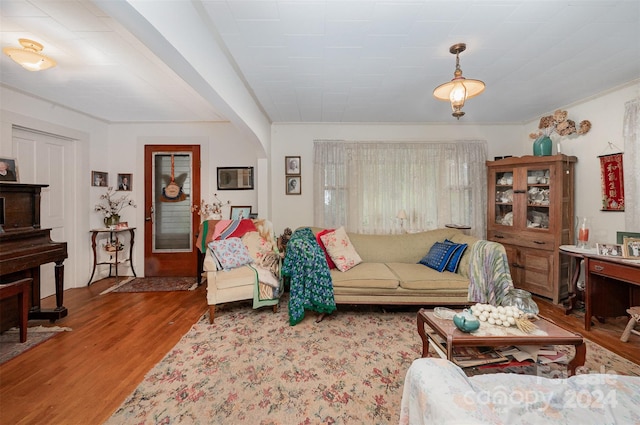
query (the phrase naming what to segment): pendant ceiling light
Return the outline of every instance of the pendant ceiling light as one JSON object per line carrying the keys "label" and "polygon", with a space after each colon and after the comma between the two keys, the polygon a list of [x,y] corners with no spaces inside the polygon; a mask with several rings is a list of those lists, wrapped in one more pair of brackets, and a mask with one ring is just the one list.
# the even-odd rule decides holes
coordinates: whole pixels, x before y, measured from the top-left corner
{"label": "pendant ceiling light", "polygon": [[56,65],[56,61],[40,53],[43,49],[43,45],[32,40],[20,38],[19,42],[23,48],[6,47],[2,51],[13,60],[24,68],[30,71],[38,71],[50,68]]}
{"label": "pendant ceiling light", "polygon": [[465,114],[461,109],[464,106],[466,99],[476,96],[484,91],[485,85],[482,81],[473,79],[467,79],[463,77],[459,62],[459,54],[466,49],[466,43],[459,43],[450,47],[449,52],[456,55],[456,68],[454,74],[454,78],[450,81],[439,86],[434,90],[433,94],[437,99],[451,102],[451,106],[453,111],[452,115],[458,119]]}

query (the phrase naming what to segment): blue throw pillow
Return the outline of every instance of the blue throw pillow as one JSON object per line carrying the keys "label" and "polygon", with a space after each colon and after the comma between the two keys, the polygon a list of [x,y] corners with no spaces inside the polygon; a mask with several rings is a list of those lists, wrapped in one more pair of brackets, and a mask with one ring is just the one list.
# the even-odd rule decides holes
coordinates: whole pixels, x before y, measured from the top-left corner
{"label": "blue throw pillow", "polygon": [[455,273],[457,272],[462,256],[468,245],[466,244],[457,244],[449,240],[445,240],[445,244],[446,243],[455,247],[454,251],[450,258],[450,259],[445,268],[445,270]]}
{"label": "blue throw pillow", "polygon": [[436,242],[431,248],[426,256],[421,259],[419,263],[436,270],[440,272],[444,270],[448,263],[456,248],[456,246],[441,242]]}

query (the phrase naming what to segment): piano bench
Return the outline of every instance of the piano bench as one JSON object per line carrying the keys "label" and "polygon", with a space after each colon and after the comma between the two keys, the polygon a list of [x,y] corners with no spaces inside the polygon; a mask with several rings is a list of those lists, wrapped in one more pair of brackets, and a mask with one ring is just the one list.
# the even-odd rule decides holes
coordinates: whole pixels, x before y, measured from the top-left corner
{"label": "piano bench", "polygon": [[29,294],[31,287],[32,278],[27,278],[4,284],[0,284],[0,301],[17,295],[18,301],[19,318],[20,340],[21,343],[26,342],[27,338],[27,326],[29,307]]}

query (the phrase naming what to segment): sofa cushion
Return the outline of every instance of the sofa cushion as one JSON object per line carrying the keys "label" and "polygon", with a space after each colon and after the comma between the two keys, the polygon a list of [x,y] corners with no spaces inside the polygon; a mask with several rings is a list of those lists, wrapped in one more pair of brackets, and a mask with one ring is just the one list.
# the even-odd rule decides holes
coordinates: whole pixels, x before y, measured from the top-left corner
{"label": "sofa cushion", "polygon": [[321,238],[324,235],[335,231],[335,229],[325,229],[317,233],[316,238],[317,241],[322,250],[323,250],[329,269],[335,269],[336,267],[335,263],[334,263],[329,254]]}
{"label": "sofa cushion", "polygon": [[442,242],[435,242],[427,254],[418,262],[437,271],[442,272],[446,268],[447,264],[453,255],[457,247],[456,245],[449,244]]}
{"label": "sofa cushion", "polygon": [[250,285],[254,286],[257,278],[257,273],[255,269],[247,265],[233,269],[215,272],[215,281],[214,288],[221,289],[233,288],[245,285]]}
{"label": "sofa cushion", "polygon": [[473,245],[479,240],[472,236],[467,235],[460,233],[448,238],[448,239],[455,243],[465,243],[468,245],[468,249],[466,249],[460,261],[457,273],[469,279],[469,269]]}
{"label": "sofa cushion", "polygon": [[351,243],[346,233],[345,229],[341,226],[333,232],[328,233],[322,236],[321,239],[338,270],[344,272],[361,263],[362,260]]}
{"label": "sofa cushion", "polygon": [[417,263],[429,250],[432,245],[436,242],[442,242],[447,238],[458,243],[454,236],[462,231],[456,229],[444,228],[415,233],[395,234],[379,235],[348,233],[351,242],[361,258],[365,262],[376,262],[380,263],[389,262],[398,262]]}
{"label": "sofa cushion", "polygon": [[445,268],[445,270],[451,272],[456,273],[457,271],[463,255],[467,247],[467,244],[457,244],[447,239],[445,243],[453,245],[456,247]]}
{"label": "sofa cushion", "polygon": [[467,291],[469,284],[469,280],[463,277],[458,274],[445,271],[439,272],[421,264],[401,263],[386,263],[387,267],[399,278],[400,286],[405,289],[419,290],[432,289],[430,290],[447,289],[461,289]]}
{"label": "sofa cushion", "polygon": [[213,254],[212,250],[208,248],[207,247],[206,251],[203,264],[203,270],[204,272],[220,270],[222,269],[220,266],[218,261]]}
{"label": "sofa cushion", "polygon": [[240,238],[234,237],[222,240],[214,240],[208,245],[224,270],[230,270],[253,262],[253,261],[246,247]]}
{"label": "sofa cushion", "polygon": [[337,270],[332,270],[331,273],[334,288],[345,287],[368,288],[377,288],[396,289],[399,284],[398,278],[384,263],[362,263],[345,272],[341,272]]}

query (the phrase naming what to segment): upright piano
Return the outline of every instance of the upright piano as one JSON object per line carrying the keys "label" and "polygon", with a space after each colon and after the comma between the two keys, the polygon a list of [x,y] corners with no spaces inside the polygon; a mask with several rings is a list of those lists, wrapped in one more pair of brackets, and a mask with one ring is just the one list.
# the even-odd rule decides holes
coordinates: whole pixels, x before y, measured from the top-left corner
{"label": "upright piano", "polygon": [[[53,321],[66,316],[68,312],[63,305],[64,277],[64,261],[68,256],[66,242],[52,242],[50,235],[51,229],[40,229],[40,213],[41,189],[49,185],[35,184],[5,183],[0,182],[0,225],[2,229],[0,233],[0,283],[4,284],[27,277],[33,278],[29,302],[29,319],[41,319]],[[55,277],[56,307],[51,309],[41,309],[40,265],[55,262]],[[0,304],[0,332],[18,324],[17,300],[7,299]]]}

